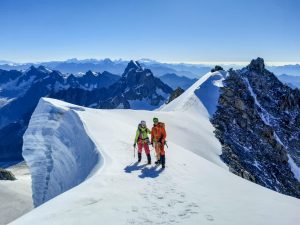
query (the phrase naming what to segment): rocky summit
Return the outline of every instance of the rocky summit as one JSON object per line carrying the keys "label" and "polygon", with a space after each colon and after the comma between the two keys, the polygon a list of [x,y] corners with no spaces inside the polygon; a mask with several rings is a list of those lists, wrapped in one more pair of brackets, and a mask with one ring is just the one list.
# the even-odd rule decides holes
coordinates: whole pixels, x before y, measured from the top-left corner
{"label": "rocky summit", "polygon": [[[158,78],[154,76],[151,70],[142,68],[142,67],[139,63],[134,61],[130,61],[123,74],[121,79],[116,83],[110,87],[112,93],[113,99],[112,106],[120,108],[129,108],[138,109],[136,102],[142,102],[145,107],[143,108],[153,108],[157,107],[161,105],[166,101],[173,90],[169,86],[165,84]],[[145,106],[148,105],[148,107]]]}
{"label": "rocky summit", "polygon": [[185,92],[184,91],[182,88],[179,87],[177,88],[171,93],[170,97],[166,103],[168,104],[169,103],[178,97]]}
{"label": "rocky summit", "polygon": [[232,172],[256,183],[284,194],[300,198],[300,177],[299,173],[300,161],[300,90],[291,88],[281,83],[274,74],[265,69],[264,61],[261,57],[251,61],[251,64],[240,70],[229,70],[229,74],[223,82],[224,87],[220,87],[220,96],[217,109],[211,121],[216,129],[215,134],[222,144],[222,153],[221,157],[225,163],[227,163]]}

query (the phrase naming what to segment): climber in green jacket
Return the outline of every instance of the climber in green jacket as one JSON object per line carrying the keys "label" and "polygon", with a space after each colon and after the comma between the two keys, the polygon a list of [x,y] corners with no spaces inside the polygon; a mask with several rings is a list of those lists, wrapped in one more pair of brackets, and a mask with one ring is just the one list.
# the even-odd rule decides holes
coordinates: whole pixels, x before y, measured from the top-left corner
{"label": "climber in green jacket", "polygon": [[152,133],[151,132],[147,127],[145,121],[141,121],[136,132],[136,134],[134,142],[134,147],[135,149],[137,143],[138,145],[138,162],[140,162],[142,157],[142,151],[143,147],[147,156],[148,164],[151,164],[151,159],[149,145],[150,141],[149,140],[148,134]]}

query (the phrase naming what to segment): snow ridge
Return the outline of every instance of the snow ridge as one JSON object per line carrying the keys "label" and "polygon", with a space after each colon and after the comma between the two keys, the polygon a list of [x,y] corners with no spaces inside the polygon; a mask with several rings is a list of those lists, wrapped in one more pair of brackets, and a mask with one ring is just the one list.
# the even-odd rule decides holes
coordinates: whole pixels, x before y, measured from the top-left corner
{"label": "snow ridge", "polygon": [[[182,94],[179,98],[175,99],[167,105],[163,105],[160,109],[162,111],[185,111],[190,110],[194,108],[199,112],[199,108],[202,114],[207,114],[210,118],[216,110],[218,102],[219,94],[220,96],[219,90],[223,85],[222,81],[225,79],[226,74],[222,71],[217,71],[215,72],[209,72],[203,76]],[[195,103],[197,105],[195,108]]]}
{"label": "snow ridge", "polygon": [[45,99],[41,99],[31,118],[28,128],[24,135],[23,156],[30,169],[32,177],[32,185],[34,205],[38,206],[67,190],[79,184],[87,178],[98,163],[102,161],[100,155],[95,146],[85,131],[84,126],[79,117],[75,111],[84,109],[71,107],[60,108],[52,104]]}

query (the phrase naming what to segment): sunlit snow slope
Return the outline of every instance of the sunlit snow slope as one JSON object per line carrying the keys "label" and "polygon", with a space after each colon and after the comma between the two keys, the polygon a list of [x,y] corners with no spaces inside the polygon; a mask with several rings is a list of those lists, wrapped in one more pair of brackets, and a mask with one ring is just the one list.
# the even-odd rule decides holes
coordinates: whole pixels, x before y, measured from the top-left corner
{"label": "sunlit snow slope", "polygon": [[219,88],[223,86],[222,81],[225,79],[226,73],[225,71],[219,71],[211,73],[210,72],[204,75],[179,97],[174,100],[170,103],[166,105],[164,105],[159,109],[162,111],[187,111],[188,114],[195,109],[199,114],[199,112],[203,115],[207,114],[207,112],[209,116],[212,116],[216,110],[217,103],[219,98]]}
{"label": "sunlit snow slope", "polygon": [[[38,142],[35,147],[29,144],[32,156],[32,170],[38,169],[48,158],[40,157],[49,151],[44,146],[52,146],[52,154],[57,154],[55,161],[59,159],[68,165],[69,148],[73,148],[72,144],[60,151],[58,144],[53,144],[50,137],[44,138],[42,134],[43,120],[47,121],[51,118],[57,118],[56,112],[60,112],[60,116],[72,115],[75,119],[76,129],[67,129],[71,134],[64,136],[58,129],[52,134],[57,138],[73,140],[72,133],[80,131],[85,139],[88,134],[91,141],[95,144],[95,148],[82,147],[81,152],[92,152],[96,149],[99,153],[97,164],[91,164],[89,160],[78,159],[76,163],[90,166],[89,178],[79,185],[43,204],[28,214],[15,221],[13,224],[166,224],[218,224],[222,225],[231,224],[281,224],[298,224],[299,218],[300,200],[282,195],[247,181],[228,172],[228,168],[220,159],[221,147],[213,133],[213,128],[209,121],[209,117],[216,104],[218,93],[218,87],[222,85],[223,73],[216,72],[207,74],[197,82],[178,98],[158,111],[110,110],[97,110],[80,107],[52,99],[42,99],[29,125],[29,129],[36,129]],[[141,163],[137,165],[132,146],[137,125],[140,120],[146,120],[150,128],[154,115],[166,124],[169,147],[166,151],[166,159],[167,165],[165,171],[158,167],[145,165],[145,154]],[[56,174],[54,180],[45,181],[44,176],[33,176],[33,186],[40,187],[47,187],[52,191],[58,181],[61,185],[76,177],[77,172],[71,171],[70,177],[60,177],[58,171],[63,171],[59,165],[54,163],[54,167],[45,174]],[[54,119],[55,125],[60,124],[61,130],[70,126],[67,121],[63,122]],[[35,132],[28,132],[24,139],[34,141]],[[213,92],[210,97],[205,96],[205,90]],[[76,135],[76,141],[81,142],[81,135]],[[40,128],[33,121],[40,121]],[[152,159],[155,153],[151,150]],[[46,105],[48,110],[42,110]]]}
{"label": "sunlit snow slope", "polygon": [[[71,111],[79,116],[87,133],[95,144],[101,156],[101,166],[83,183],[49,201],[12,223],[13,224],[153,224],[206,224],[210,223],[223,225],[230,224],[270,224],[274,225],[291,224],[297,224],[299,220],[300,200],[282,195],[247,181],[228,172],[226,166],[219,160],[220,146],[214,137],[212,128],[208,121],[208,113],[204,110],[191,109],[190,113],[178,111],[166,112],[159,112],[124,110],[98,110],[79,107],[51,99],[43,99],[39,104],[47,104],[54,109],[46,112]],[[158,117],[162,121],[166,122],[166,128],[168,133],[167,166],[165,170],[144,164],[145,156],[142,163],[136,165],[132,145],[137,123],[142,119],[146,120],[150,126],[153,115]],[[38,156],[46,151],[41,141],[33,152],[37,160],[44,160]],[[70,154],[59,153],[63,160]],[[69,182],[67,176],[59,182]],[[60,151],[53,146],[53,151]],[[42,128],[44,122],[40,121]]]}

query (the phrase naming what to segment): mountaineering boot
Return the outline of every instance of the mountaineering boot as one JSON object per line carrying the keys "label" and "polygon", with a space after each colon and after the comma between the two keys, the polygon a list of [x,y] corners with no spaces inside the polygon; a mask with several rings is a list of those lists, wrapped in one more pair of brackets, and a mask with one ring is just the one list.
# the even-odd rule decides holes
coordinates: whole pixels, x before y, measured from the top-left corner
{"label": "mountaineering boot", "polygon": [[162,168],[165,168],[165,155],[163,155],[162,154],[161,159]]}
{"label": "mountaineering boot", "polygon": [[141,157],[142,157],[140,152],[139,154],[138,152],[138,162],[141,162]]}
{"label": "mountaineering boot", "polygon": [[154,162],[156,163],[154,164],[158,165],[162,162],[159,160],[158,160]]}
{"label": "mountaineering boot", "polygon": [[147,154],[148,165],[152,164],[151,163],[151,155],[149,154]]}

